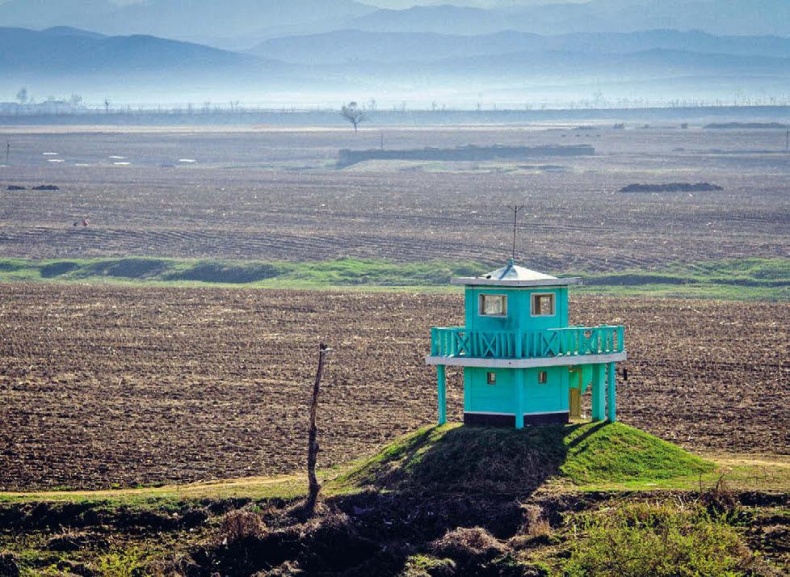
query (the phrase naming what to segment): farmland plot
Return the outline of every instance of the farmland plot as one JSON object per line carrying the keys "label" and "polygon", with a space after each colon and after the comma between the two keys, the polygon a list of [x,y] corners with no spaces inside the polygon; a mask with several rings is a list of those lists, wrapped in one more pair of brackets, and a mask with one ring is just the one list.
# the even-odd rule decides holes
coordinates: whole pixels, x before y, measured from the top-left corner
{"label": "farmland plot", "polygon": [[[3,129],[10,146],[9,165],[0,167],[0,250],[3,256],[40,259],[121,256],[277,260],[297,262],[345,257],[384,258],[400,262],[442,259],[500,264],[510,251],[508,205],[524,204],[517,257],[530,267],[554,273],[660,268],[665,263],[744,257],[787,257],[790,244],[790,195],[786,194],[790,169],[783,130],[712,130],[665,127],[612,130],[608,125],[578,130],[566,127],[371,128],[355,133],[337,130],[275,130],[264,127],[221,131],[209,129],[119,129],[115,132],[81,129]],[[366,162],[340,171],[334,167],[339,148],[379,148],[382,135],[388,148],[446,147],[491,144],[539,146],[586,144],[595,147],[596,156],[568,158],[526,158],[522,161],[469,163]],[[619,193],[628,183],[707,182],[724,187],[721,191],[658,193]],[[58,186],[56,191],[32,190],[43,183]]]}
{"label": "farmland plot", "polygon": [[[423,363],[429,348],[429,327],[462,323],[462,296],[453,294],[327,292],[63,285],[0,284],[0,488],[7,490],[64,487],[94,488],[283,473],[302,469],[306,450],[307,407],[320,340],[333,347],[319,409],[321,452],[318,462],[325,467],[367,454],[394,437],[435,420],[435,373]],[[784,390],[790,377],[787,352],[790,305],[783,303],[737,303],[707,301],[616,299],[584,296],[573,299],[571,323],[621,323],[627,326],[629,380],[619,382],[619,416],[623,421],[698,451],[787,454],[789,414]],[[449,419],[461,419],[461,374],[449,371]]]}

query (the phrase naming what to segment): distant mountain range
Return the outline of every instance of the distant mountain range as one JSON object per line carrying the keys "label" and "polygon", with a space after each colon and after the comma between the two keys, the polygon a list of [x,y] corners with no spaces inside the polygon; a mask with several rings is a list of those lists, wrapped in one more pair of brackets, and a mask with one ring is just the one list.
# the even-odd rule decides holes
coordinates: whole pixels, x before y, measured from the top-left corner
{"label": "distant mountain range", "polygon": [[377,32],[427,32],[451,35],[481,35],[511,30],[546,35],[606,32],[628,32],[655,29],[698,30],[715,35],[767,35],[790,36],[790,2],[782,0],[594,0],[584,3],[513,6],[487,10],[454,5],[452,0],[429,6],[417,6],[403,10],[380,10],[356,0],[226,0],[220,3],[197,0],[149,0],[137,2],[115,2],[108,0],[0,0],[0,26],[40,29],[57,26],[68,26],[113,35],[145,34],[188,41],[237,50],[248,48],[268,38],[320,33],[343,29]]}
{"label": "distant mountain range", "polygon": [[558,52],[589,54],[622,54],[659,49],[701,54],[711,54],[740,56],[790,58],[790,39],[771,36],[754,37],[746,36],[715,36],[697,31],[681,32],[670,30],[655,30],[621,34],[616,33],[578,34],[547,36],[510,31],[473,36],[447,35],[432,33],[368,32],[357,30],[341,30],[322,34],[270,39],[252,48],[249,52],[262,57],[294,63],[330,64],[357,61],[392,62],[427,62],[453,58],[500,55],[523,52],[541,53]]}
{"label": "distant mountain range", "polygon": [[551,4],[540,6],[506,8],[495,10],[471,9],[444,5],[419,7],[387,14],[383,11],[364,16],[368,30],[395,31],[422,31],[451,32],[456,22],[465,27],[474,26],[475,19],[480,22],[480,32],[489,31],[514,30],[553,35],[558,34],[600,32],[627,32],[652,29],[700,30],[714,34],[751,35],[790,35],[790,3],[783,0],[593,0],[583,3]]}
{"label": "distant mountain range", "polygon": [[0,70],[7,75],[20,72],[48,74],[107,73],[170,70],[215,72],[222,70],[243,70],[249,67],[263,68],[266,63],[264,59],[195,44],[164,39],[146,35],[118,36],[108,36],[66,27],[58,27],[40,31],[16,28],[0,28]]}
{"label": "distant mountain range", "polygon": [[7,0],[0,4],[0,26],[11,26],[35,29],[63,26],[96,31],[109,35],[143,34],[194,42],[222,48],[241,49],[272,36],[308,33],[341,27],[354,18],[373,12],[374,8],[349,0],[231,0],[215,1],[193,0],[148,0],[144,2],[118,3],[107,0]]}
{"label": "distant mountain range", "polygon": [[[790,34],[724,34],[729,29],[747,30],[790,27],[790,1],[747,0],[666,0],[661,2],[594,0],[586,4],[557,4],[528,9],[515,7],[493,10],[447,5],[417,7],[404,10],[379,10],[352,0],[292,0],[287,3],[256,0],[230,0],[220,3],[191,0],[152,0],[120,6],[107,0],[0,0],[0,23],[55,23],[42,31],[18,26],[0,28],[0,100],[12,101],[23,86],[34,99],[81,94],[85,102],[120,101],[146,103],[228,101],[334,105],[354,100],[372,105],[463,106],[537,106],[571,102],[605,105],[650,101],[737,101],[787,99],[790,92]],[[715,31],[684,30],[692,20]],[[640,29],[640,24],[665,22],[668,28]],[[556,29],[558,34],[530,31]]]}

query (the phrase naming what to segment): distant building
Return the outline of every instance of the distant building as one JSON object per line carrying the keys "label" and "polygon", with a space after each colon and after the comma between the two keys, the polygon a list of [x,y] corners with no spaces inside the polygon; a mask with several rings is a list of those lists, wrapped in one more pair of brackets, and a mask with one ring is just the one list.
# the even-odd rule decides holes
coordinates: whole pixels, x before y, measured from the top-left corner
{"label": "distant building", "polygon": [[431,353],[426,359],[427,364],[436,365],[438,374],[438,422],[446,423],[446,366],[461,366],[464,372],[464,424],[506,426],[521,428],[526,424],[567,423],[571,417],[581,417],[581,394],[592,387],[592,420],[616,420],[616,362],[626,360],[623,326],[568,326],[568,285],[578,283],[579,278],[558,278],[517,266],[511,261],[507,266],[480,277],[457,278],[451,282],[465,286],[465,327],[433,327]]}

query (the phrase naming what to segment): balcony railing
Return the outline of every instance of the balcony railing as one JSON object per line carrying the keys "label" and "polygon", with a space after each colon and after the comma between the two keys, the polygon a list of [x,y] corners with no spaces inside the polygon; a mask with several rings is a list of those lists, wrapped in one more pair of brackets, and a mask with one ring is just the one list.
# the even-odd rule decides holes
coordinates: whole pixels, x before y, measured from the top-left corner
{"label": "balcony railing", "polygon": [[502,331],[470,331],[463,327],[432,327],[432,356],[508,359],[550,358],[560,356],[577,356],[619,353],[624,351],[624,326],[602,325],[594,327],[573,326],[565,328],[526,332]]}

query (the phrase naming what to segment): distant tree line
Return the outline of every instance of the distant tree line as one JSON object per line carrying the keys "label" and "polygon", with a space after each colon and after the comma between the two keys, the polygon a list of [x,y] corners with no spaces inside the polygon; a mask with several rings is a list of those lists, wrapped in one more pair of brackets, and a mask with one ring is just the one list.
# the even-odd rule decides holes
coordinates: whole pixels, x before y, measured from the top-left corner
{"label": "distant tree line", "polygon": [[[751,97],[735,96],[731,100],[719,99],[687,99],[679,98],[667,100],[640,98],[607,98],[600,90],[588,98],[554,102],[494,103],[488,104],[477,102],[467,107],[446,105],[433,100],[421,106],[403,101],[386,108],[379,108],[375,97],[362,104],[355,100],[341,105],[339,111],[341,116],[357,130],[360,123],[371,120],[378,112],[397,113],[430,113],[434,114],[468,112],[483,114],[493,112],[499,113],[562,110],[620,110],[705,108],[784,107],[790,106],[790,96],[776,97]],[[93,114],[98,112],[124,114],[200,115],[219,114],[302,113],[331,112],[331,107],[320,106],[310,107],[285,106],[279,107],[251,104],[244,105],[239,99],[219,103],[208,100],[198,103],[189,102],[177,104],[142,104],[134,105],[117,102],[106,96],[99,104],[87,104],[81,94],[73,94],[68,97],[50,97],[35,99],[27,87],[20,87],[13,100],[0,102],[0,114]]]}
{"label": "distant tree line", "polygon": [[27,87],[21,87],[16,95],[14,102],[0,102],[0,113],[25,114],[56,113],[67,114],[86,110],[82,96],[78,94],[73,94],[67,98],[57,98],[53,96],[49,96],[37,102],[31,95]]}

